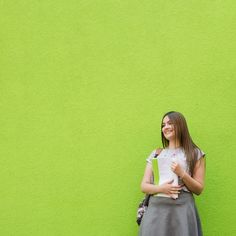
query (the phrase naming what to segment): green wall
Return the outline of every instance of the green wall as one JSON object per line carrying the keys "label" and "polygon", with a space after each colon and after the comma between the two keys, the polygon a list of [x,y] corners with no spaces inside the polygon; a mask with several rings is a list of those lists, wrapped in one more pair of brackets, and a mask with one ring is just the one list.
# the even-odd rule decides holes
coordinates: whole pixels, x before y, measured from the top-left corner
{"label": "green wall", "polygon": [[162,115],[169,110],[176,110],[185,114],[193,140],[207,153],[207,164],[206,187],[204,193],[196,199],[204,230],[205,236],[236,235],[236,216],[234,178],[236,160],[234,156],[235,142],[235,132],[236,26],[236,4],[234,0],[198,1],[167,1],[69,0],[30,0],[12,1],[0,0],[0,119],[1,124],[0,167],[0,236],[72,236],[76,235],[103,236],[128,236],[137,235],[138,228],[135,222],[137,205],[143,196],[139,189],[144,170],[146,158],[153,149],[161,145],[159,128]]}

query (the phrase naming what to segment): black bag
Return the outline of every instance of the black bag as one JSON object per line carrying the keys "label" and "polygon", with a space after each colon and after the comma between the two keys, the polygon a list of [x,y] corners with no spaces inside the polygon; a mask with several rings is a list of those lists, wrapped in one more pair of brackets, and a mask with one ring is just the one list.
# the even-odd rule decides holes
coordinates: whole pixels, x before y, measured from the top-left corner
{"label": "black bag", "polygon": [[146,194],[144,199],[140,202],[137,212],[137,217],[136,221],[138,225],[140,225],[144,214],[147,209],[149,202],[150,196],[152,195]]}

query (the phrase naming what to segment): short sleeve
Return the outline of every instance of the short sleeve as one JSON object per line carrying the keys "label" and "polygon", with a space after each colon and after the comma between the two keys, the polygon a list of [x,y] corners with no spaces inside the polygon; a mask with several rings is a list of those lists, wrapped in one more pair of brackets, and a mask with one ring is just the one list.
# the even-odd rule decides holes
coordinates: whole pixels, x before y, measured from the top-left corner
{"label": "short sleeve", "polygon": [[152,164],[152,160],[154,157],[156,153],[156,150],[153,150],[146,160],[147,163]]}
{"label": "short sleeve", "polygon": [[204,151],[203,151],[198,148],[197,149],[197,159],[198,161],[201,157],[205,157],[205,155]]}

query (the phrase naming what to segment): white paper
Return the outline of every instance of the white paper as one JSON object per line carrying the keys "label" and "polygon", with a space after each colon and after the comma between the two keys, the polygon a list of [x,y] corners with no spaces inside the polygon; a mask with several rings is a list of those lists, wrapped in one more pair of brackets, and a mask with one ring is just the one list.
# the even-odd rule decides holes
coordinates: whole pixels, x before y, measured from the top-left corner
{"label": "white paper", "polygon": [[[178,177],[171,169],[172,173],[172,177],[174,180],[172,184],[172,186],[178,186]],[[174,156],[171,158],[172,160],[171,159],[172,163],[175,162],[177,163],[177,158]],[[178,198],[178,194],[172,194],[172,198],[177,199]]]}
{"label": "white paper", "polygon": [[[178,186],[178,176],[171,170],[171,166],[172,162],[177,162],[177,159],[174,154],[170,156],[159,156],[158,160],[159,172],[160,177],[159,181],[159,185],[164,184],[162,183],[170,182],[172,179],[173,181],[172,186]],[[170,196],[166,194],[161,193],[157,195],[160,196],[170,197]],[[172,194],[172,196],[171,197],[176,199],[177,197],[178,199],[178,194]]]}

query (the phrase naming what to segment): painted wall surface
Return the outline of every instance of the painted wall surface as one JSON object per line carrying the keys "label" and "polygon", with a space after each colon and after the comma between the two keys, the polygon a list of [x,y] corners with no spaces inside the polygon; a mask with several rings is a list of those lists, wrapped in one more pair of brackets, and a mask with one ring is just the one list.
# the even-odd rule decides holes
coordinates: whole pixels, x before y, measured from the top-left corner
{"label": "painted wall surface", "polygon": [[144,171],[146,158],[154,148],[161,146],[160,135],[160,123],[162,115],[169,110],[176,110],[185,114],[193,140],[206,152],[207,171],[205,192],[196,198],[205,236],[236,235],[235,176],[236,159],[234,154],[236,136],[235,114],[236,56],[236,2],[232,0],[200,1],[158,1],[78,0],[41,1],[33,0],[12,1],[0,0],[0,110],[1,133],[0,158],[0,236],[72,236],[76,235],[101,236],[128,236],[137,235],[138,229],[135,221],[137,205],[144,195],[140,191],[140,183]]}

